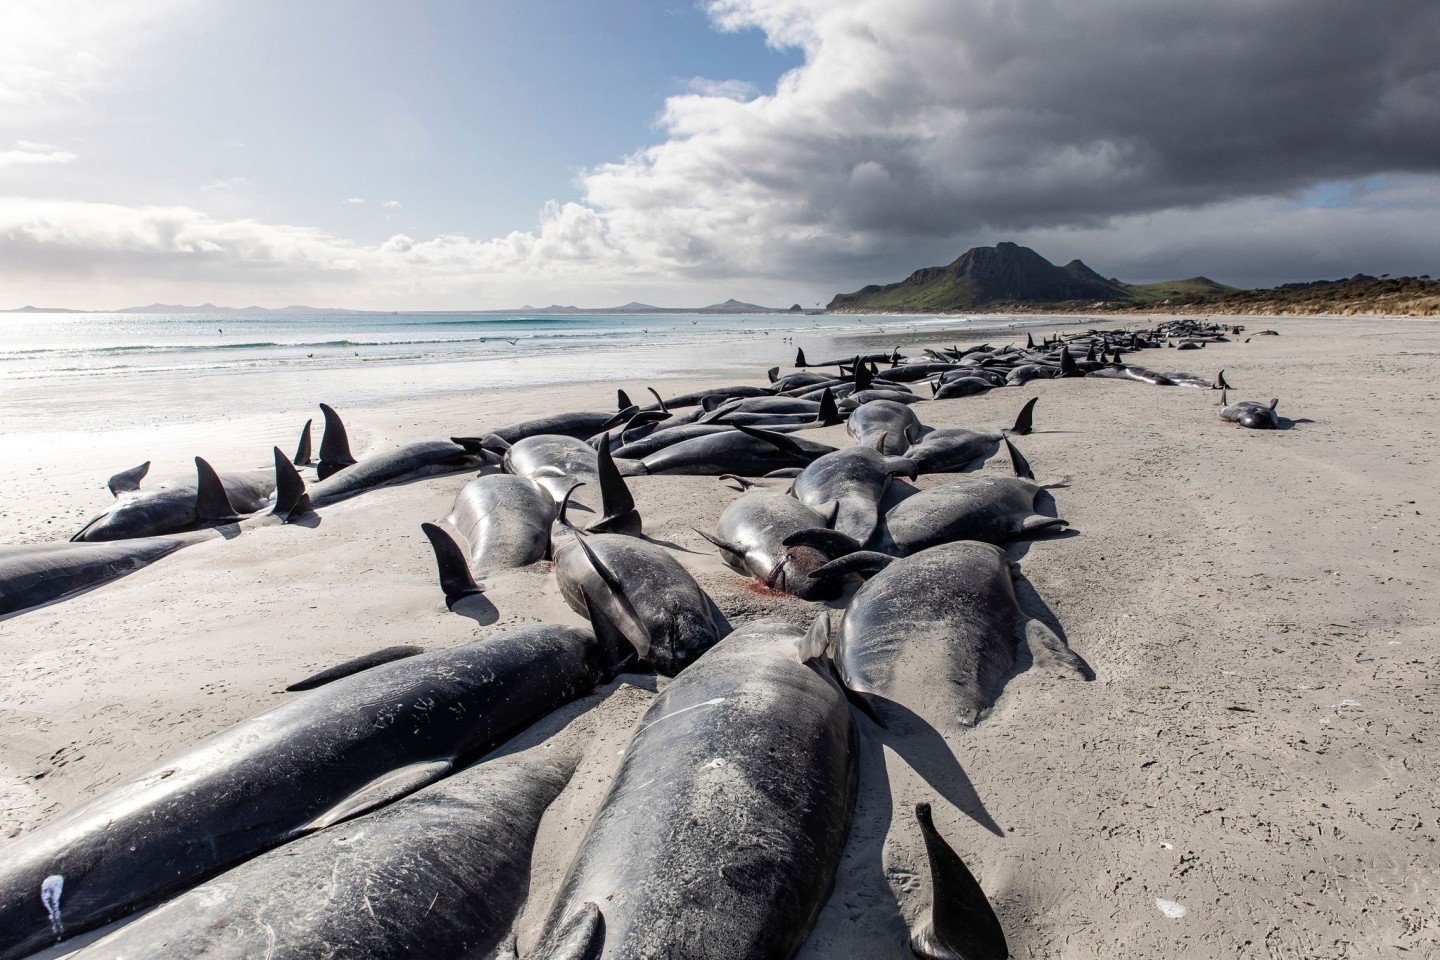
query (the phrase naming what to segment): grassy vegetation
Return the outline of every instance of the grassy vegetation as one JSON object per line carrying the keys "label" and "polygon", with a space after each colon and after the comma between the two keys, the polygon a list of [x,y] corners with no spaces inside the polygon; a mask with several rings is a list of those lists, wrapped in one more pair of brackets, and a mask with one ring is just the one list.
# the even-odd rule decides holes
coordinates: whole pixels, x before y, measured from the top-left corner
{"label": "grassy vegetation", "polygon": [[1211,297],[1239,293],[1241,289],[1219,283],[1202,276],[1198,276],[1189,279],[1169,281],[1146,284],[1122,284],[1137,302],[1146,303],[1182,298]]}

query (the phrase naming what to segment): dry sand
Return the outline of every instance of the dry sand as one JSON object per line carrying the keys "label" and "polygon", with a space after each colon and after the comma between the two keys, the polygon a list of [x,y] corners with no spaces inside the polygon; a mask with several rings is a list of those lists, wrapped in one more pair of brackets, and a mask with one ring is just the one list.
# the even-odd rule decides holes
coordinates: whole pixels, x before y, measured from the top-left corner
{"label": "dry sand", "polygon": [[[802,957],[907,958],[906,928],[929,904],[929,881],[912,805],[934,800],[937,823],[990,894],[1016,957],[1345,957],[1437,955],[1437,618],[1436,446],[1440,324],[1368,318],[1254,320],[1283,334],[1194,352],[1146,351],[1142,364],[1208,375],[1225,366],[1235,400],[1281,398],[1280,413],[1306,421],[1278,433],[1241,430],[1216,418],[1218,394],[1109,380],[1049,381],[916,408],[927,424],[1002,427],[1035,395],[1037,432],[1020,443],[1041,480],[1069,479],[1054,496],[1073,533],[1012,548],[1028,582],[1021,595],[1094,669],[1093,682],[1067,681],[1024,669],[1010,680],[990,717],[948,746],[892,742],[862,718],[861,792],[837,886]],[[544,564],[490,578],[486,604],[461,617],[445,609],[419,523],[446,515],[466,473],[382,489],[324,510],[318,528],[268,526],[205,542],[92,592],[0,621],[0,853],[4,842],[211,733],[285,700],[284,685],[345,658],[395,643],[440,648],[529,622],[575,622]],[[657,681],[636,675],[558,714],[520,739],[527,743],[554,732],[584,747],[588,758],[541,828],[528,907],[516,928],[524,955]],[[650,536],[669,543],[734,624],[769,616],[808,623],[817,605],[762,593],[728,570],[693,528],[710,529],[735,492],[711,477],[642,477],[631,483]],[[481,392],[346,411],[356,452],[496,425],[522,413],[612,405],[614,383],[549,392]],[[104,502],[104,469],[72,453],[51,468],[13,456],[0,466],[7,497],[0,540],[22,543],[71,532]],[[290,446],[297,423],[255,420],[234,435],[236,467],[265,463],[269,442]],[[100,437],[106,467],[127,465],[122,436]],[[842,426],[814,438],[845,443]],[[1003,454],[984,469],[1008,470]]]}

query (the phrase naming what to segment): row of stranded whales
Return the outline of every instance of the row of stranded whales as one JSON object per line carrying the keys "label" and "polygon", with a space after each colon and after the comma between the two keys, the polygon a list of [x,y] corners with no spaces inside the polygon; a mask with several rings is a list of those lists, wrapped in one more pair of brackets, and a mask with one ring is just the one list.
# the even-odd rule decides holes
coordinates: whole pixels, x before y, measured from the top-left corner
{"label": "row of stranded whales", "polygon": [[543,814],[572,776],[575,760],[536,748],[526,753],[476,764],[381,809],[334,828],[310,834],[249,861],[194,888],[72,956],[77,960],[123,957],[186,957],[213,960],[310,960],[317,957],[392,958],[485,956],[506,938],[527,889],[534,840]]}
{"label": "row of stranded whales", "polygon": [[6,846],[0,873],[0,958],[10,960],[123,916],[275,846],[381,806],[436,781],[526,727],[555,708],[589,692],[613,671],[592,633],[575,628],[551,625],[516,629],[452,649],[413,656],[338,679],[217,734],[183,754],[104,793],[87,804]]}
{"label": "row of stranded whales", "polygon": [[[480,591],[487,576],[551,559],[559,594],[590,628],[546,625],[503,631],[443,652],[402,645],[363,655],[291,685],[299,697],[231,728],[7,845],[0,860],[0,960],[10,960],[172,898],[81,951],[82,957],[489,955],[503,946],[524,900],[538,821],[572,776],[577,757],[558,750],[484,759],[485,752],[625,670],[674,676],[642,719],[525,960],[593,960],[668,956],[793,958],[807,939],[832,889],[854,815],[857,723],[876,722],[899,737],[921,727],[954,739],[986,715],[1024,648],[1033,666],[1065,678],[1089,675],[1055,630],[1021,608],[1006,543],[1058,532],[1066,523],[1038,507],[1046,489],[1010,438],[1032,432],[1033,397],[1008,430],[929,428],[910,384],[930,383],[931,403],[1043,377],[1112,376],[1159,385],[1230,386],[1120,363],[1120,351],[1227,339],[1220,330],[1180,321],[1148,331],[1089,332],[1085,360],[1071,355],[1079,337],[1016,348],[951,348],[908,362],[896,351],[770,371],[770,387],[735,386],[664,399],[642,409],[620,390],[616,412],[571,412],[355,459],[340,419],[329,406],[313,485],[295,470],[313,461],[308,422],[293,459],[275,450],[274,494],[236,504],[219,475],[199,476],[186,531],[172,535],[42,546],[30,552],[107,551],[119,566],[207,535],[206,522],[282,522],[403,478],[481,467],[440,521],[424,525],[449,605]],[[731,625],[683,564],[642,533],[643,523],[625,477],[670,473],[721,476],[741,488],[706,537],[729,568],[800,600],[838,600],[861,578],[835,626],[822,608],[808,632],[778,621]],[[928,803],[915,809],[930,865],[932,902],[908,942],[917,957],[992,960],[1008,956],[1004,932],[978,882],[934,827]],[[1005,448],[1014,474],[965,473],[916,490],[917,477],[971,468]],[[840,449],[804,438],[803,431],[843,423],[858,444]],[[144,467],[111,478],[116,496],[139,497]],[[0,551],[4,604],[26,572]],[[231,508],[199,510],[200,490],[219,487]],[[764,477],[792,479],[788,493],[762,485]]]}

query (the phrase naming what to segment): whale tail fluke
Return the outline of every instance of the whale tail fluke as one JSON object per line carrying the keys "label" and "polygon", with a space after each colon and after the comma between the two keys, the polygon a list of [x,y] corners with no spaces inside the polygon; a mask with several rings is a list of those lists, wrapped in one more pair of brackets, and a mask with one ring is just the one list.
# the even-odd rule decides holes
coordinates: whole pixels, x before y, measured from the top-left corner
{"label": "whale tail fluke", "polygon": [[878,572],[893,562],[896,558],[878,551],[860,550],[835,559],[810,572],[810,576],[815,579],[836,578],[852,573],[867,574]]}
{"label": "whale tail fluke", "polygon": [[931,870],[933,900],[930,920],[912,935],[911,950],[916,956],[929,960],[1006,960],[1009,953],[1003,930],[981,887],[960,858],[935,829],[929,803],[919,803],[914,810],[921,829]]}
{"label": "whale tail fluke", "polygon": [[325,421],[325,426],[320,447],[317,474],[321,481],[357,462],[351,452],[346,428],[336,411],[325,403],[321,403],[320,407]]}
{"label": "whale tail fluke", "polygon": [[210,524],[217,524],[234,522],[240,519],[230,500],[218,475],[210,464],[202,458],[196,456],[197,481],[196,512],[200,521]]}
{"label": "whale tail fluke", "polygon": [[434,550],[441,588],[445,596],[447,608],[451,608],[463,598],[483,593],[483,588],[475,579],[464,551],[451,535],[437,524],[426,522],[420,525]]}
{"label": "whale tail fluke", "polygon": [[275,504],[272,513],[288,523],[311,511],[312,507],[305,484],[292,462],[286,458],[280,448],[274,447],[274,454],[276,481]]}
{"label": "whale tail fluke", "polygon": [[307,466],[313,462],[312,443],[312,431],[313,419],[307,419],[302,429],[295,454],[292,460],[293,466]]}

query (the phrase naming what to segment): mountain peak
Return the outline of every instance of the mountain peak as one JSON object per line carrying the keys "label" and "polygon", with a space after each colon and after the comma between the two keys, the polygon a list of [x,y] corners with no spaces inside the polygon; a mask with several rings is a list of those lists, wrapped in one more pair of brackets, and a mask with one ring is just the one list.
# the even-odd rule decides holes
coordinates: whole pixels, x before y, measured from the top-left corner
{"label": "mountain peak", "polygon": [[872,285],[854,293],[837,295],[826,309],[919,311],[926,312],[963,311],[995,303],[1087,301],[1127,299],[1129,295],[1122,286],[1106,280],[1078,259],[1060,268],[1034,251],[1008,240],[991,247],[974,247],[946,266],[923,268],[902,281],[885,285]]}

